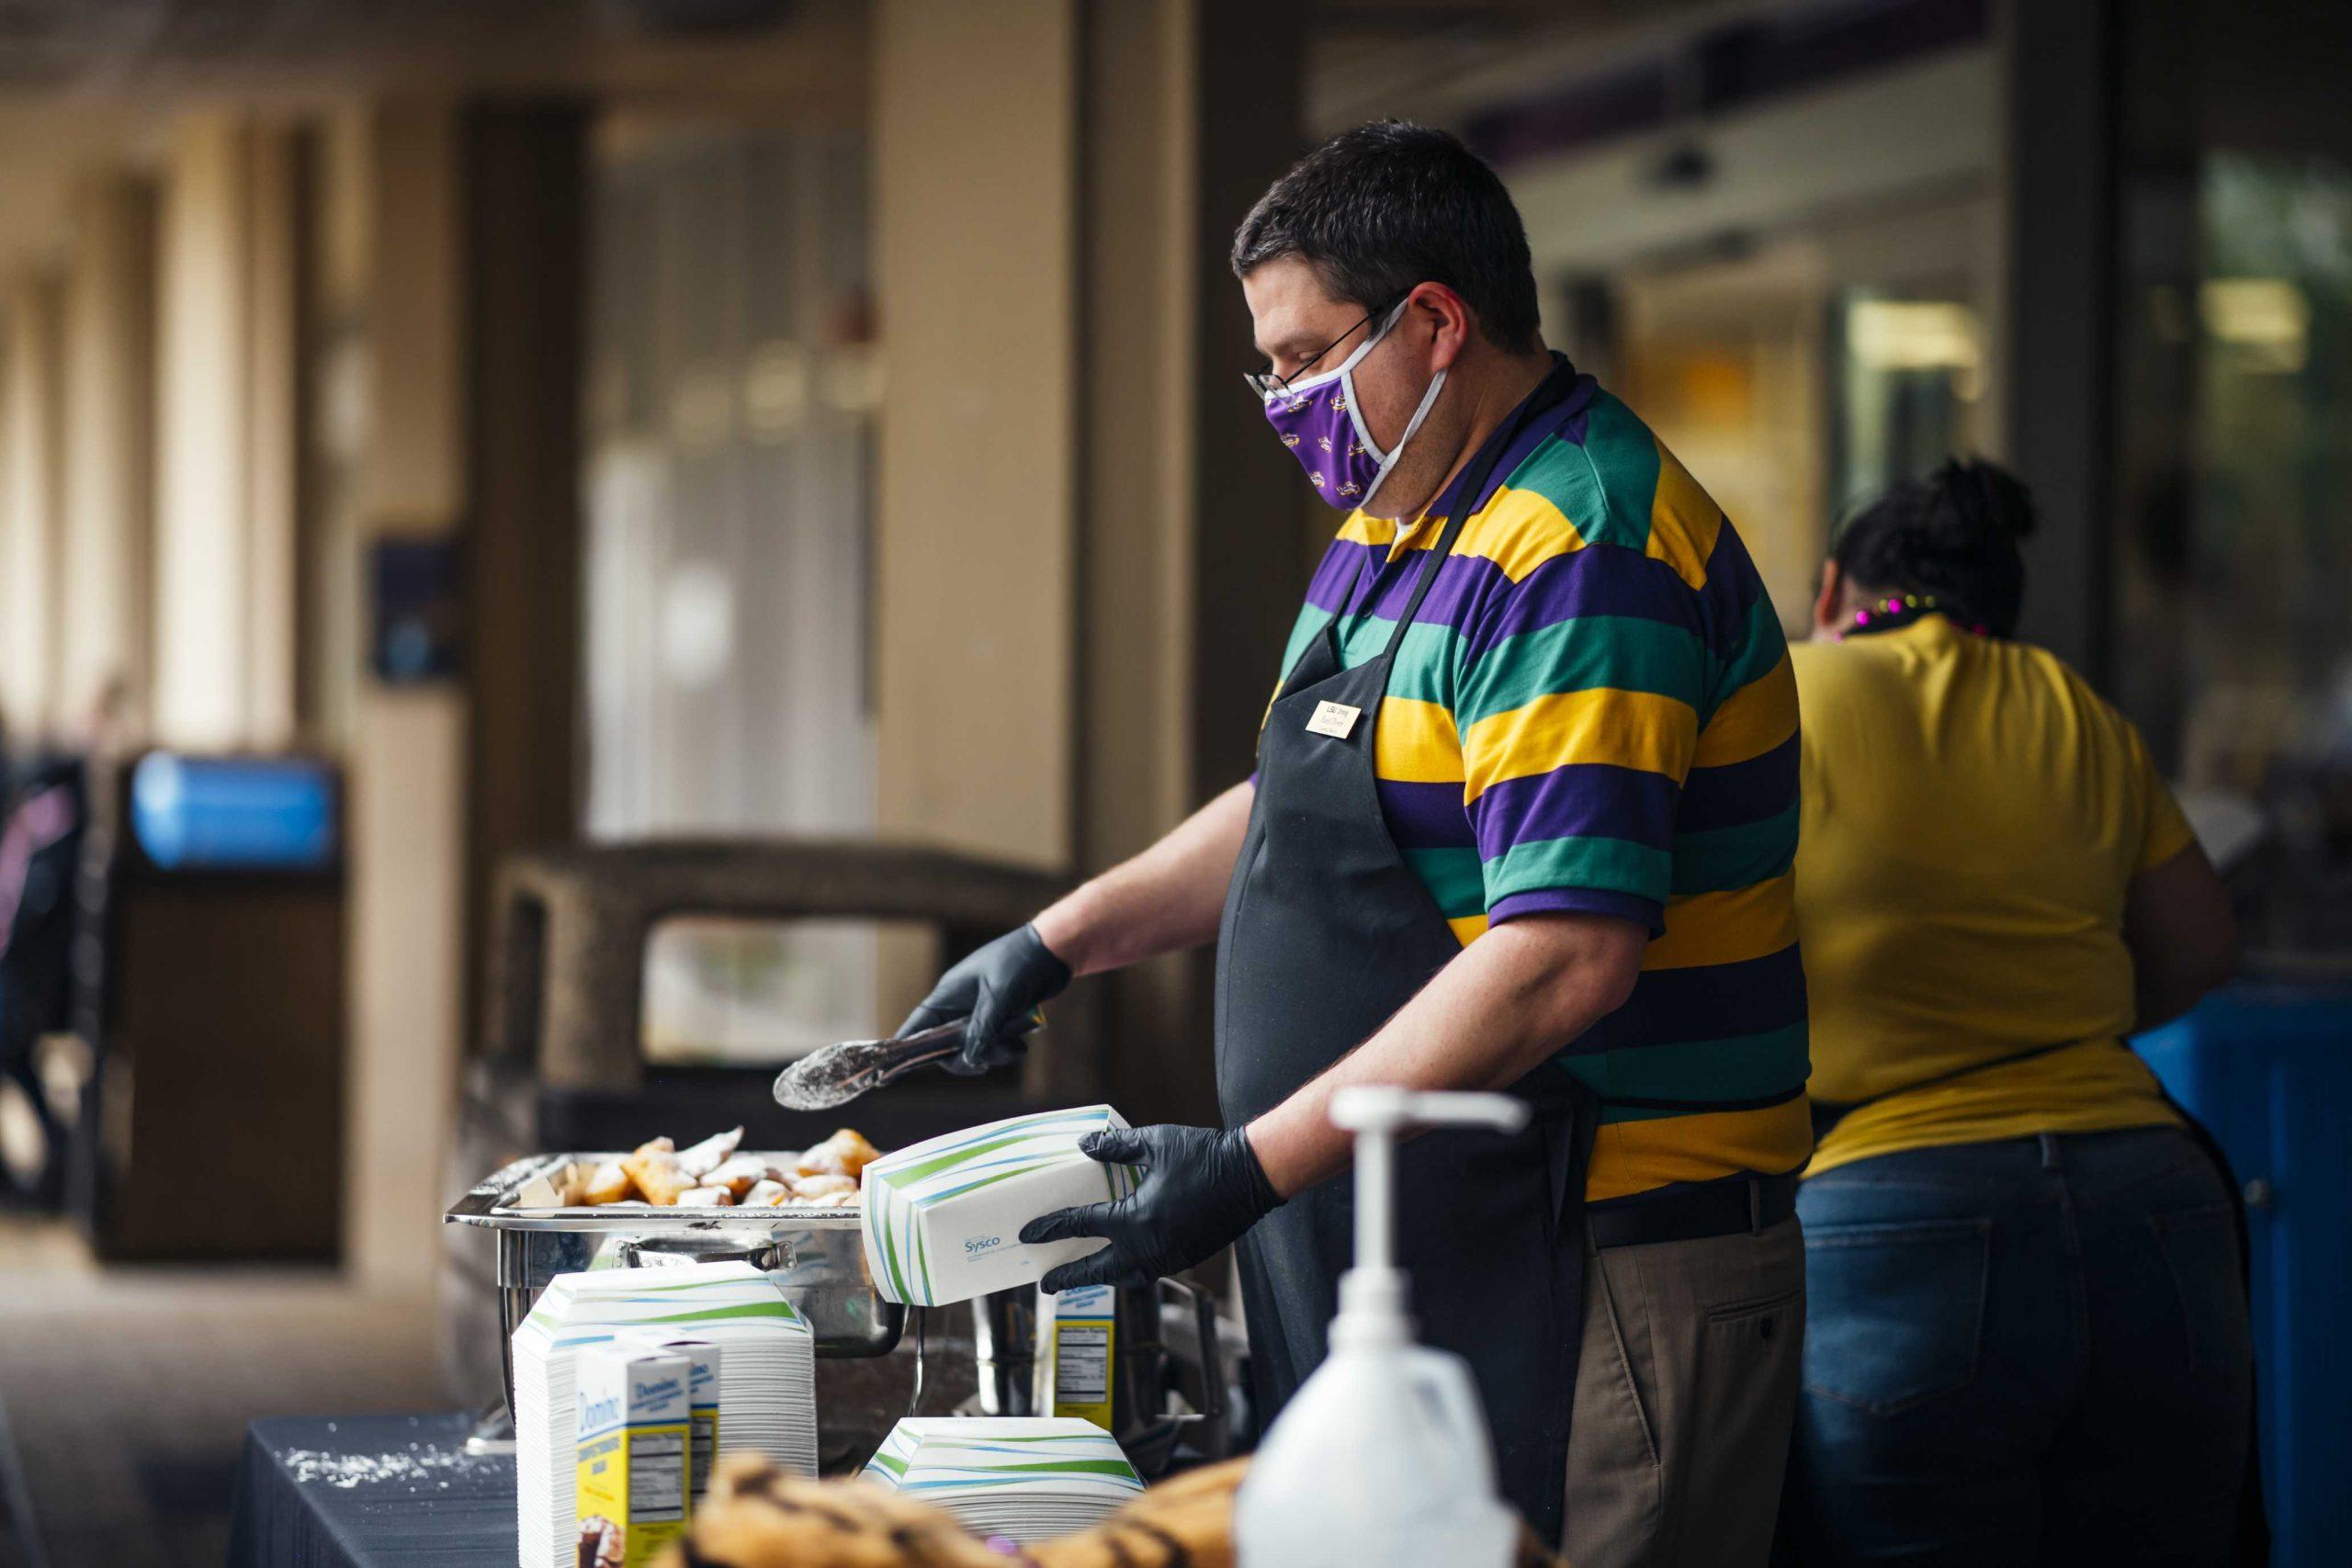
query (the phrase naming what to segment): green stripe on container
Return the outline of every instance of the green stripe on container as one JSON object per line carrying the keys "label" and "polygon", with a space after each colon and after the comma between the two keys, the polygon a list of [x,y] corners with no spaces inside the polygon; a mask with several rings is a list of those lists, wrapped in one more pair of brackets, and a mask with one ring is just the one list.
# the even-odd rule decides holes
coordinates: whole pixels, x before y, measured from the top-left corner
{"label": "green stripe on container", "polygon": [[673,1324],[763,1317],[797,1318],[789,1305],[779,1298],[773,1302],[753,1303],[732,1306],[703,1309],[635,1320],[644,1324]]}

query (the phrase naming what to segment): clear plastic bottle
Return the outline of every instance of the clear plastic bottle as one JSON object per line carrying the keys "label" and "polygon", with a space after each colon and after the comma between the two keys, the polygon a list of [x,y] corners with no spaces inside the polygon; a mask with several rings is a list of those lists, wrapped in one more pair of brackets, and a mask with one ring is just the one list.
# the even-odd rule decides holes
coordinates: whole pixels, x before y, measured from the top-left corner
{"label": "clear plastic bottle", "polygon": [[1334,1096],[1332,1121],[1357,1133],[1356,1263],[1342,1279],[1326,1359],[1292,1399],[1262,1444],[1237,1498],[1234,1527],[1239,1568],[1384,1568],[1388,1565],[1509,1568],[1521,1528],[1513,1511],[1498,1497],[1484,1413],[1467,1367],[1458,1357],[1415,1343],[1406,1276],[1392,1261],[1394,1156],[1396,1134],[1408,1125],[1472,1125],[1510,1130],[1524,1122],[1527,1109],[1507,1096],[1359,1088]]}

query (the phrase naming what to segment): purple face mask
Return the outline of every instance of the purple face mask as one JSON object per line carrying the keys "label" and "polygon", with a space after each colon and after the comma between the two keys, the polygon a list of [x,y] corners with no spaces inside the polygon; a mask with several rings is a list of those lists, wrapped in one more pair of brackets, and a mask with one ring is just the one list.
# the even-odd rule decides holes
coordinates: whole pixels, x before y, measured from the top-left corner
{"label": "purple face mask", "polygon": [[1351,509],[1367,506],[1433,405],[1445,379],[1445,371],[1438,371],[1394,449],[1382,453],[1359,413],[1352,372],[1402,317],[1406,305],[1402,300],[1381,326],[1334,371],[1285,386],[1252,377],[1250,384],[1261,396],[1268,420],[1306,471],[1320,498],[1331,505]]}

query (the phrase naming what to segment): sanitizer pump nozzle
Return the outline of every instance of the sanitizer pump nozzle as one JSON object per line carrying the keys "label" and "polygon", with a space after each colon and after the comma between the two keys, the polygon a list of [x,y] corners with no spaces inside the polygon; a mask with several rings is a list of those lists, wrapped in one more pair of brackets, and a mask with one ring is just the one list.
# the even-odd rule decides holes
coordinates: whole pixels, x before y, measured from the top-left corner
{"label": "sanitizer pump nozzle", "polygon": [[1515,1515],[1496,1497],[1491,1449],[1474,1382],[1460,1358],[1414,1343],[1406,1273],[1394,1263],[1395,1146],[1398,1134],[1413,1126],[1469,1126],[1512,1132],[1528,1119],[1525,1104],[1502,1095],[1423,1092],[1366,1085],[1333,1096],[1331,1121],[1356,1133],[1355,1264],[1342,1278],[1326,1360],[1294,1397],[1267,1437],[1236,1500],[1235,1538],[1240,1568],[1448,1563],[1499,1568],[1512,1561],[1520,1529]]}

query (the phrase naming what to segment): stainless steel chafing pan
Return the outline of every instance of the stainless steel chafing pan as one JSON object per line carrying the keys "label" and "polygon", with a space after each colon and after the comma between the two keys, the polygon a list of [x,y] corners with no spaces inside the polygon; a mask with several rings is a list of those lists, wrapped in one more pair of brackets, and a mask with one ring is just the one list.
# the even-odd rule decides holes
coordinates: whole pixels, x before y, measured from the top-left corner
{"label": "stainless steel chafing pan", "polygon": [[511,1337],[548,1283],[560,1274],[603,1267],[645,1267],[741,1259],[777,1277],[786,1297],[808,1317],[819,1357],[877,1357],[896,1348],[903,1327],[905,1307],[881,1299],[865,1268],[858,1209],[804,1206],[734,1208],[666,1207],[639,1202],[596,1206],[562,1206],[560,1196],[567,1168],[620,1159],[620,1154],[581,1153],[533,1156],[506,1166],[467,1192],[446,1213],[445,1222],[492,1230],[502,1334],[501,1357],[509,1411],[514,1387]]}

